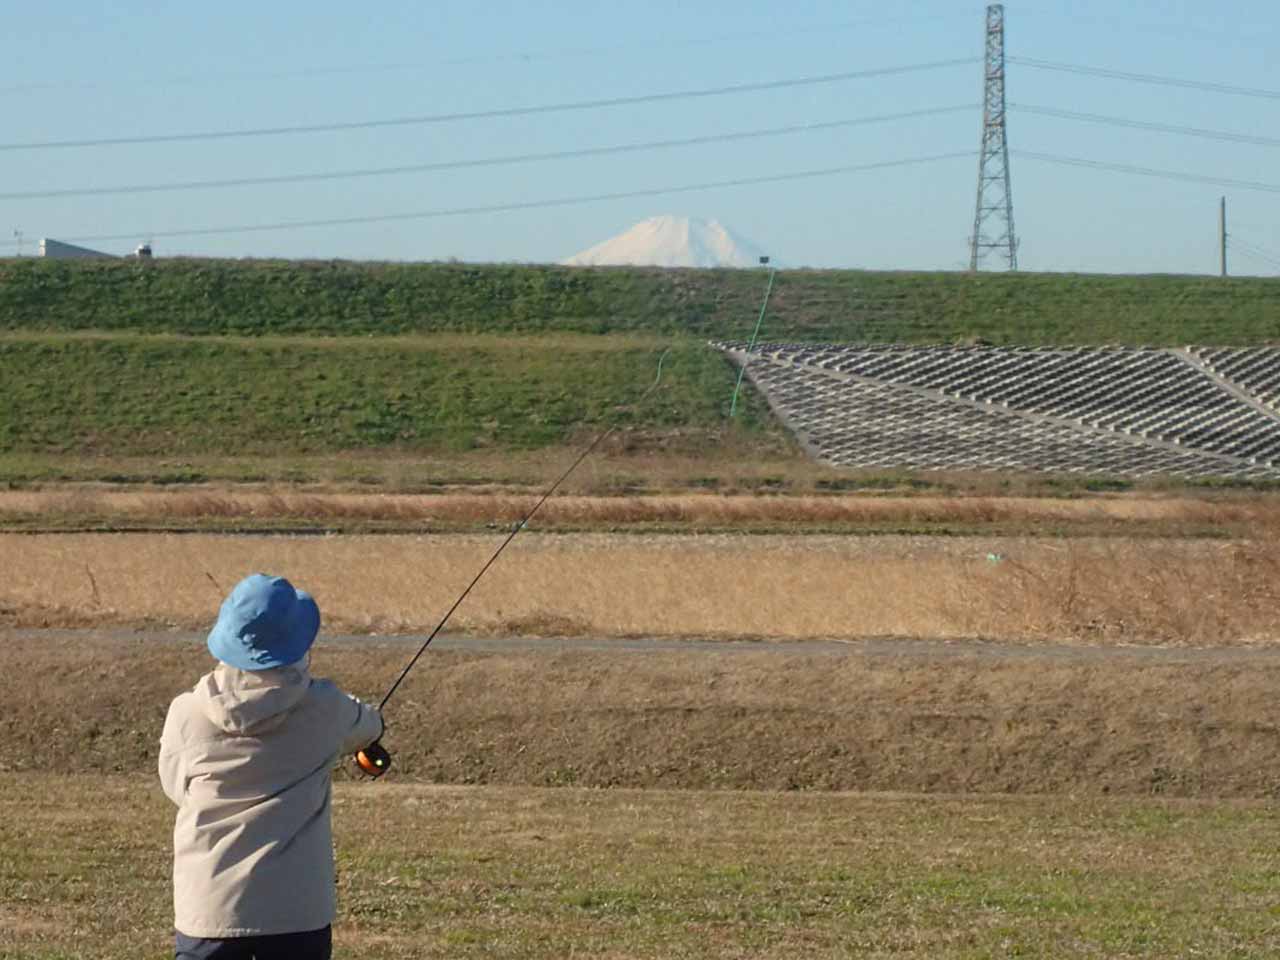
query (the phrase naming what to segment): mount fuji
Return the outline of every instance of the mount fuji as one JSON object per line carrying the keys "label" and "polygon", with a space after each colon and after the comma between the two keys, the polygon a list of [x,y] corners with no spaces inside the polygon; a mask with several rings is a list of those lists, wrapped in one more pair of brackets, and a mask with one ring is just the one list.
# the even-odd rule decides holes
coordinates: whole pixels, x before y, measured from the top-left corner
{"label": "mount fuji", "polygon": [[733,234],[717,221],[667,216],[660,216],[641,221],[626,231],[562,261],[563,265],[580,266],[616,265],[707,268],[722,267],[757,267],[764,252],[752,242]]}

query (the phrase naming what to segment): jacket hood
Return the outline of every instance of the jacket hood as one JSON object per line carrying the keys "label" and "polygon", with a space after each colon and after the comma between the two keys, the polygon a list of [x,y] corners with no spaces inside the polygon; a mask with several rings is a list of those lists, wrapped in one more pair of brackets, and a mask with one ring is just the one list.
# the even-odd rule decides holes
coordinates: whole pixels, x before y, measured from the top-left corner
{"label": "jacket hood", "polygon": [[222,663],[197,683],[193,693],[201,709],[213,724],[230,734],[248,734],[270,729],[304,698],[311,683],[310,674],[304,662],[263,670],[247,671]]}

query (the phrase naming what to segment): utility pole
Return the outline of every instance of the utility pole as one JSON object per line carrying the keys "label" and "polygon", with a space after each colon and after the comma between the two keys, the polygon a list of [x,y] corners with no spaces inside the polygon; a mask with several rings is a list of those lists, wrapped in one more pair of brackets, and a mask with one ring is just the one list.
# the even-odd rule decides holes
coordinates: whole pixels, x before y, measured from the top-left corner
{"label": "utility pole", "polygon": [[1008,270],[1017,271],[1017,242],[1015,236],[1006,125],[1004,10],[1002,3],[987,6],[983,128],[979,165],[975,220],[971,241],[970,271],[977,271],[987,253],[993,252],[1006,261]]}
{"label": "utility pole", "polygon": [[1221,276],[1225,278],[1228,274],[1227,253],[1226,208],[1226,199],[1224,195],[1220,198],[1219,221],[1220,259]]}

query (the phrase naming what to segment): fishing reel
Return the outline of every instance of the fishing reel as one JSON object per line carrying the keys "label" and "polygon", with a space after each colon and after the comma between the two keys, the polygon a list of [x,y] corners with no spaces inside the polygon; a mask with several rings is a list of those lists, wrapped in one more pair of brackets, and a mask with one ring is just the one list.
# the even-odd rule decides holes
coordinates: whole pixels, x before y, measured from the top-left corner
{"label": "fishing reel", "polygon": [[391,765],[391,756],[378,740],[354,754],[354,761],[358,770],[365,775],[375,779],[384,775]]}

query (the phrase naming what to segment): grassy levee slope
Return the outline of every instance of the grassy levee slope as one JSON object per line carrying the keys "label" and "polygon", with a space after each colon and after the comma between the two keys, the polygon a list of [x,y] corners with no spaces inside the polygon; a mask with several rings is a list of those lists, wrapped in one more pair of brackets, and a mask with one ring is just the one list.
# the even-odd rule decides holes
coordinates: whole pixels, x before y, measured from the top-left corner
{"label": "grassy levee slope", "polygon": [[[179,259],[153,262],[0,260],[0,480],[224,477],[316,478],[334,468],[297,468],[296,458],[451,458],[572,448],[607,425],[619,425],[619,451],[684,457],[690,465],[678,486],[719,474],[729,461],[774,472],[798,469],[805,459],[748,385],[745,410],[730,424],[727,415],[737,369],[704,344],[708,338],[746,338],[755,323],[765,285],[761,271]],[[763,333],[770,340],[924,343],[982,341],[1011,344],[1253,344],[1280,340],[1280,280],[1158,276],[1139,277],[787,270],[778,278]],[[653,380],[658,355],[673,345],[663,390],[642,406],[633,403]],[[226,465],[231,457],[296,461],[275,470]],[[489,464],[458,468],[463,479],[492,478],[499,471]]]}
{"label": "grassy levee slope", "polygon": [[[617,424],[631,432],[683,436],[693,445],[723,426],[722,409],[733,385],[724,359],[696,344],[675,344],[664,365],[662,389],[637,405],[654,380],[664,343],[651,338],[566,336],[498,338],[490,336],[334,339],[309,337],[237,338],[187,338],[174,336],[19,334],[0,338],[0,452],[131,456],[200,456],[228,451],[265,457],[394,447],[454,451],[490,447],[521,450],[580,440],[572,434]],[[764,420],[763,406],[749,403],[741,419],[748,429]]]}
{"label": "grassy levee slope", "polygon": [[[0,259],[0,329],[62,331],[95,329],[196,334],[394,334],[454,332],[684,333],[702,338],[746,337],[759,309],[764,283],[759,271],[610,268],[581,269],[544,265],[382,264],[369,263],[202,260],[72,262]],[[983,274],[789,270],[779,275],[765,328],[769,339],[895,342],[948,342],[981,339],[1000,344],[1253,344],[1280,339],[1280,279],[1046,274]]]}

